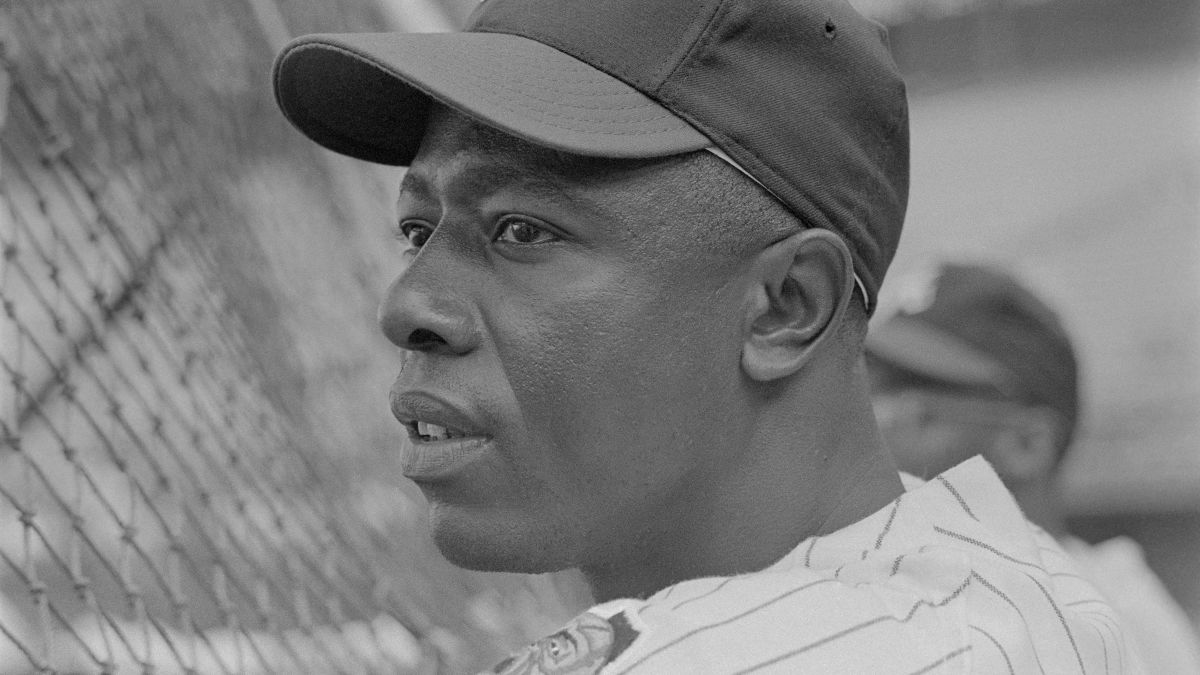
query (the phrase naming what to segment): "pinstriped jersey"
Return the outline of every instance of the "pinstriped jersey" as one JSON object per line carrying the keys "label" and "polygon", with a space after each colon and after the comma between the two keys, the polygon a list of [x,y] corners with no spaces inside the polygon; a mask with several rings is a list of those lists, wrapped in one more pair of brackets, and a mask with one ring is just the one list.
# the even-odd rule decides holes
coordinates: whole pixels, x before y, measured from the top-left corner
{"label": "pinstriped jersey", "polygon": [[639,675],[651,673],[898,673],[1100,674],[1141,672],[1114,613],[1049,535],[1028,522],[987,462],[978,456],[907,492],[882,510],[840,531],[803,541],[788,556],[761,572],[737,576],[694,579],[670,586],[645,600],[617,600],[595,606],[562,629],[498,664],[493,673]]}

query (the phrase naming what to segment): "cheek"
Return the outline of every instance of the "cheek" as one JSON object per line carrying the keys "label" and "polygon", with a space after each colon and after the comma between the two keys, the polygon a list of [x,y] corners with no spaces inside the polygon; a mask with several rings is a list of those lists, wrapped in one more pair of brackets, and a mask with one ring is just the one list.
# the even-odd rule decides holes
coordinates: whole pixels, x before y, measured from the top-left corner
{"label": "cheek", "polygon": [[704,436],[703,424],[720,405],[705,405],[704,394],[722,390],[715,382],[732,369],[718,367],[722,351],[731,351],[730,363],[736,373],[736,350],[721,350],[729,341],[719,301],[710,295],[705,303],[694,300],[702,294],[663,288],[660,281],[623,274],[596,274],[505,313],[505,327],[496,333],[522,338],[497,346],[529,432],[545,442],[551,456],[543,457],[544,468],[567,472],[566,481],[588,477],[587,485],[600,490],[598,478],[622,482],[631,488],[661,479],[660,473],[678,472],[687,461],[693,438]]}

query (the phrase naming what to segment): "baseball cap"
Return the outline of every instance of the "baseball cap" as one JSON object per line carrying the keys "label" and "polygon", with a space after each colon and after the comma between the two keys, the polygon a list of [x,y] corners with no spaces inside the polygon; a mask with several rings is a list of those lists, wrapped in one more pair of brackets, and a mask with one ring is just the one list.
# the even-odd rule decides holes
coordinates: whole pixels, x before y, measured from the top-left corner
{"label": "baseball cap", "polygon": [[655,158],[714,148],[791,209],[805,225],[838,231],[851,249],[857,278],[870,308],[899,239],[908,193],[908,119],[904,85],[887,48],[885,30],[857,14],[844,0],[484,0],[469,18],[465,32],[434,34],[372,33],[306,35],[290,42],[276,58],[273,89],[282,112],[300,131],[329,150],[376,163],[407,166],[418,149],[434,101],[526,141],[575,154],[600,157]]}
{"label": "baseball cap", "polygon": [[1073,346],[1056,313],[1010,274],[986,265],[945,263],[898,281],[901,301],[899,311],[869,330],[865,343],[867,354],[883,363],[936,382],[990,390],[1012,400],[1048,407],[1059,413],[1071,429],[1078,416],[1078,368]]}

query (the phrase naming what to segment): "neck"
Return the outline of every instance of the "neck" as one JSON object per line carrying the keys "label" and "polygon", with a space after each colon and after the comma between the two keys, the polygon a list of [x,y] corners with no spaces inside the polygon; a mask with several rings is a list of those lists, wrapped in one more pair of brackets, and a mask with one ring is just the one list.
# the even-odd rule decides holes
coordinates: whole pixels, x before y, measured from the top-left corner
{"label": "neck", "polygon": [[581,567],[598,602],[624,597],[646,597],[672,584],[692,578],[733,575],[761,570],[778,561],[809,536],[828,534],[864,518],[885,506],[904,492],[890,454],[882,448],[864,387],[855,387],[839,399],[827,396],[814,404],[803,395],[785,396],[748,417],[745,425],[731,430],[711,448],[710,470],[694,477],[666,502],[673,504],[669,513],[663,513],[655,530],[634,536],[627,547],[603,563]]}

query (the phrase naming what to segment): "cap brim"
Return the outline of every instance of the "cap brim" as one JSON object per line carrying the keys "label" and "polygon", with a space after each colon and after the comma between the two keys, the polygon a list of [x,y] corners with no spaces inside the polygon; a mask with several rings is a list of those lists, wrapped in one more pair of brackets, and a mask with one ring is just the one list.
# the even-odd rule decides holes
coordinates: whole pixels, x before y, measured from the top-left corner
{"label": "cap brim", "polygon": [[312,35],[293,40],[277,57],[274,68],[275,98],[287,118],[305,135],[330,150],[368,161],[392,165],[408,165],[418,150],[433,100],[512,135],[535,144],[580,155],[621,158],[659,157],[703,149],[712,143],[683,120],[627,84],[571,56],[536,41],[514,35],[490,33],[445,33],[433,34],[367,33]]}
{"label": "cap brim", "polygon": [[969,387],[992,388],[1002,393],[1009,392],[1013,384],[1013,375],[1004,365],[959,339],[923,322],[903,316],[895,316],[879,325],[871,327],[865,341],[866,351],[874,357],[888,364],[924,377],[949,384]]}

